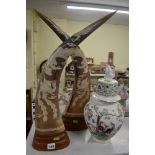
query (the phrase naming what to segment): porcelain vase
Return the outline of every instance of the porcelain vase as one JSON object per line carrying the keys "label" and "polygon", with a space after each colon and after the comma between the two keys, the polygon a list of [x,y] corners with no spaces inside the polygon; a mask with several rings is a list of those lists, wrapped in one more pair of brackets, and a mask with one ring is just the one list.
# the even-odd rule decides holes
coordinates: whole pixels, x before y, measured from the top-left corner
{"label": "porcelain vase", "polygon": [[86,105],[84,109],[84,115],[86,123],[90,132],[94,140],[101,142],[104,142],[108,140],[112,137],[118,132],[121,127],[123,123],[124,115],[122,107],[120,103],[118,102],[106,102],[102,100],[99,100],[98,95],[94,95],[97,93],[93,93],[91,98],[89,102]]}

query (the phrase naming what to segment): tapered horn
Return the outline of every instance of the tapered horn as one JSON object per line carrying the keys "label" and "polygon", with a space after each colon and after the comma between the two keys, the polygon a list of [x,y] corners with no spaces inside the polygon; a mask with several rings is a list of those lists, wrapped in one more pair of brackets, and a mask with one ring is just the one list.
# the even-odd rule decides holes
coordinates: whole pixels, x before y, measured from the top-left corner
{"label": "tapered horn", "polygon": [[47,17],[39,12],[40,11],[35,10],[35,11],[42,20],[55,32],[60,39],[64,42],[65,46],[62,44],[63,47],[72,47],[70,48],[78,46],[79,49],[80,47],[78,45],[92,33],[103,24],[114,15],[117,11],[111,13],[105,16],[100,19],[89,25],[85,28],[71,36],[71,37],[65,32],[57,25],[51,20]]}
{"label": "tapered horn", "polygon": [[91,24],[87,26],[87,27],[76,33],[71,37],[72,42],[77,45],[78,45],[85,39],[93,32],[103,24],[114,15],[117,11],[113,12],[107,15]]}
{"label": "tapered horn", "polygon": [[[61,33],[66,35],[67,37],[60,37],[62,36],[58,35],[62,41],[64,41],[59,47],[58,49],[61,49],[67,54],[70,48],[74,47],[74,49],[71,55],[72,60],[75,67],[75,81],[72,95],[69,103],[65,110],[64,114],[63,115],[63,119],[65,126],[67,130],[80,130],[86,128],[86,126],[83,115],[83,109],[85,105],[89,100],[90,94],[90,83],[88,67],[86,59],[82,51],[79,46],[76,45],[71,43],[68,44],[69,41],[70,43],[70,39],[69,35],[66,33]],[[61,32],[57,30],[61,29],[54,23],[45,16],[40,13],[38,13],[39,17],[53,30],[58,33]],[[51,77],[46,74],[45,73],[45,77],[48,79],[54,78],[52,77]],[[54,50],[53,54],[57,54],[58,50]],[[79,122],[75,124],[74,121]],[[79,50],[81,54],[79,56]],[[61,56],[65,53],[62,53]],[[83,55],[83,58],[80,56]],[[65,41],[64,38],[66,38],[66,39]],[[77,54],[76,55],[76,56],[73,55]],[[67,39],[68,36],[69,38]]]}
{"label": "tapered horn", "polygon": [[35,10],[35,11],[40,18],[52,29],[63,42],[68,39],[71,37],[66,33],[57,25],[51,20],[44,15],[39,12],[40,11]]}
{"label": "tapered horn", "polygon": [[73,96],[71,100],[71,105],[69,109],[65,114],[64,119],[70,122],[68,128],[72,127],[77,130],[80,125],[84,123],[84,126],[82,126],[78,129],[86,128],[83,115],[83,110],[85,105],[89,99],[90,95],[90,88],[89,90],[90,83],[88,66],[84,55],[81,49],[77,48],[72,49],[62,48],[60,45],[51,55],[47,61],[47,62],[41,73],[38,85],[36,96],[36,105],[35,110],[36,108],[35,119],[35,133],[33,141],[33,147],[38,150],[46,150],[50,151],[64,148],[69,145],[69,139],[65,129],[62,119],[59,107],[58,95],[60,80],[60,76],[69,56],[71,56],[77,68],[78,75],[76,89],[73,90]]}

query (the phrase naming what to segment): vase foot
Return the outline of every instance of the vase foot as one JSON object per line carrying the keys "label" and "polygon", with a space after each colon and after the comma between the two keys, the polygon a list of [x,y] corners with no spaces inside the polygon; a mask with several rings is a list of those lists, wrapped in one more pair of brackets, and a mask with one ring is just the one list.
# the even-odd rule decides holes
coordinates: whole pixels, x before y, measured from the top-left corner
{"label": "vase foot", "polygon": [[69,131],[77,131],[87,129],[87,126],[84,119],[84,116],[79,116],[81,117],[77,116],[69,116],[64,114],[62,117],[65,127],[66,130]]}
{"label": "vase foot", "polygon": [[41,151],[52,151],[62,149],[68,146],[70,142],[68,135],[67,135],[66,131],[60,132],[62,133],[52,134],[54,133],[40,134],[39,132],[35,131],[35,133],[32,145],[34,148],[35,149]]}
{"label": "vase foot", "polygon": [[93,136],[92,137],[93,141],[97,142],[98,143],[106,144],[111,143],[110,140],[111,139],[104,140],[100,140]]}

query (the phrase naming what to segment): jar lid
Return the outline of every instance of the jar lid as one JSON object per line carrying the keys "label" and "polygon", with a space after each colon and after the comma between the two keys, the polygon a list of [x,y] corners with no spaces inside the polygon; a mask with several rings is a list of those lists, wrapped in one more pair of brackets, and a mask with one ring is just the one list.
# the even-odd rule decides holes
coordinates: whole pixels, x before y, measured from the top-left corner
{"label": "jar lid", "polygon": [[118,82],[116,80],[112,79],[108,79],[100,78],[102,79],[98,79],[97,85],[96,88],[96,93],[99,95],[106,97],[114,97],[118,95]]}
{"label": "jar lid", "polygon": [[95,99],[107,102],[116,102],[120,100],[122,98],[118,95],[113,96],[109,96],[107,97],[108,96],[99,95],[99,94],[95,92],[93,93],[92,94],[92,95]]}
{"label": "jar lid", "polygon": [[116,102],[120,100],[121,99],[119,95],[118,94],[118,81],[117,81],[114,79],[113,78],[115,74],[114,73],[114,69],[113,71],[110,65],[106,65],[105,73],[105,77],[103,78],[98,79],[97,85],[96,88],[96,92],[94,97],[98,99],[99,100],[101,100],[107,102]]}

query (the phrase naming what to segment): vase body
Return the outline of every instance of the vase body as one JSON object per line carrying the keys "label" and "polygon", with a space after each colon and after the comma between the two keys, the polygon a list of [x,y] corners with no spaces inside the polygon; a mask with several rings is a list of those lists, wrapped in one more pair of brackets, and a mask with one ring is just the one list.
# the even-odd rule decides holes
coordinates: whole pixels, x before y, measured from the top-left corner
{"label": "vase body", "polygon": [[118,132],[121,127],[123,123],[124,115],[122,107],[120,103],[118,102],[106,102],[102,100],[99,100],[97,95],[94,92],[90,100],[86,105],[84,109],[84,115],[86,123],[91,134],[95,140],[100,142],[104,142],[108,140],[112,137]]}

